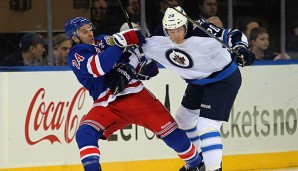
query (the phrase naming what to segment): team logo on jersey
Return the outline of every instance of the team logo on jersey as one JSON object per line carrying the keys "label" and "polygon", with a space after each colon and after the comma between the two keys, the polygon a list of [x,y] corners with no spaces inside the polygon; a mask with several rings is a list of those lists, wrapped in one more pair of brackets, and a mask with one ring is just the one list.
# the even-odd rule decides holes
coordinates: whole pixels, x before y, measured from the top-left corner
{"label": "team logo on jersey", "polygon": [[169,62],[178,67],[185,68],[191,68],[193,65],[193,61],[189,54],[181,50],[177,49],[170,49],[166,51],[166,58],[167,58]]}
{"label": "team logo on jersey", "polygon": [[111,45],[110,40],[110,36],[104,36],[105,42],[109,45]]}

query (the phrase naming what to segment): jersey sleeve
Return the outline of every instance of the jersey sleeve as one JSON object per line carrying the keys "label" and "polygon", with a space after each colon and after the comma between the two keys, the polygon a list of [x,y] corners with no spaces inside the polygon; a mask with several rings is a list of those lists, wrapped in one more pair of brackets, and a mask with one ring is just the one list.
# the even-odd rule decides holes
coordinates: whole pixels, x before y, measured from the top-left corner
{"label": "jersey sleeve", "polygon": [[88,90],[90,95],[92,96],[93,100],[97,100],[99,96],[102,92],[106,91],[108,87],[104,84],[105,74],[109,72],[121,57],[122,53],[121,49],[116,46],[107,46],[103,43],[104,44],[91,45],[83,44],[79,44],[73,47],[69,53],[68,57],[68,61],[69,65],[73,71],[77,78],[80,83]]}
{"label": "jersey sleeve", "polygon": [[[236,29],[227,29],[218,27],[212,23],[208,22],[206,22],[202,19],[197,19],[199,20],[195,21],[208,31],[221,40],[226,44],[233,47],[237,45],[244,45],[247,47],[248,47],[247,38],[240,30]],[[210,37],[209,35],[200,29],[200,28],[193,24],[191,27],[192,31],[191,34],[192,32],[191,36]]]}
{"label": "jersey sleeve", "polygon": [[116,46],[108,46],[107,48],[103,48],[98,45],[93,46],[93,45],[80,44],[73,47],[73,48],[69,54],[68,59],[71,67],[75,73],[79,73],[84,77],[100,77],[104,75],[106,73],[110,71],[120,58],[122,54],[122,53],[121,49]]}

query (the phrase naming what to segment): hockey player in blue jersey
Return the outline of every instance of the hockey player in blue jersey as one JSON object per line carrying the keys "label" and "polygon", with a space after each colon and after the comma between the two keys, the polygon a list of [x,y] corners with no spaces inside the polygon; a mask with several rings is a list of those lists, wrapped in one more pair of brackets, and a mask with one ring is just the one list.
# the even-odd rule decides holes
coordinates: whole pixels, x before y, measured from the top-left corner
{"label": "hockey player in blue jersey", "polygon": [[[109,36],[105,35],[94,38],[92,29],[93,29],[92,23],[87,19],[83,17],[76,17],[67,21],[65,25],[66,34],[74,44],[68,56],[68,63],[80,83],[88,90],[94,101],[93,107],[82,120],[80,125],[76,133],[76,140],[80,153],[81,161],[85,171],[101,171],[100,158],[100,151],[98,143],[100,139],[105,140],[116,131],[130,124],[136,124],[144,127],[152,131],[170,147],[177,152],[178,156],[193,168],[198,168],[202,160],[195,147],[188,138],[185,132],[179,129],[173,118],[164,107],[161,102],[152,95],[137,78],[148,78],[156,75],[158,72],[155,64],[149,61],[145,62],[130,64],[123,61],[123,53],[130,48],[139,46],[143,44],[145,39],[139,30],[132,29]],[[133,68],[137,68],[137,71]]]}
{"label": "hockey player in blue jersey", "polygon": [[[231,109],[241,84],[242,78],[237,65],[244,66],[250,65],[254,62],[255,58],[254,54],[248,49],[247,42],[247,38],[239,30],[225,29],[220,28],[210,23],[199,20],[200,25],[224,42],[228,43],[233,49],[240,54],[229,53],[225,47],[193,24],[189,23],[186,17],[179,13],[174,8],[168,8],[164,14],[163,25],[158,33],[146,39],[146,44],[142,47],[147,58],[153,59],[180,76],[188,83],[181,105],[176,113],[176,120],[180,128],[186,131],[188,136],[202,154],[207,171],[218,171],[222,170],[221,166],[223,149],[220,131],[223,121],[228,121]],[[179,171],[194,171],[194,169],[185,164]],[[180,6],[175,8],[186,15],[186,14]]]}

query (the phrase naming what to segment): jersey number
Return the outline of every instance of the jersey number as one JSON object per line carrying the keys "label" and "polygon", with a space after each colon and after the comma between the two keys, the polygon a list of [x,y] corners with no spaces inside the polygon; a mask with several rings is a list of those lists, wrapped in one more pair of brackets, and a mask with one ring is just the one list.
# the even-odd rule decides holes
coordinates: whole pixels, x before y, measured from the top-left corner
{"label": "jersey number", "polygon": [[212,26],[214,25],[209,25],[209,28],[207,30],[212,33],[212,34],[217,35],[217,33],[221,30],[219,28]]}
{"label": "jersey number", "polygon": [[76,53],[75,53],[74,57],[75,55],[75,60],[72,60],[72,65],[78,69],[80,69],[80,62],[84,60],[84,57]]}
{"label": "jersey number", "polygon": [[168,18],[174,18],[174,14],[169,14]]}

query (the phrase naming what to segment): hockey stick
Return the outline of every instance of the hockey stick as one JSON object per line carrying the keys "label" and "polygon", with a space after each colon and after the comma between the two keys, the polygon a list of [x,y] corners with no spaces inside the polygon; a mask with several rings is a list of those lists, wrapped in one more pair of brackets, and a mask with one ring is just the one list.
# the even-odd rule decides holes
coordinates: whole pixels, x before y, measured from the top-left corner
{"label": "hockey stick", "polygon": [[193,24],[204,32],[208,35],[213,38],[228,49],[228,51],[232,52],[236,54],[238,56],[243,60],[244,60],[242,56],[239,54],[240,53],[229,46],[229,45],[225,43],[217,37],[212,34],[212,33],[208,31],[198,23],[194,20],[185,14],[184,14],[180,11],[178,10],[166,0],[160,0],[163,2],[185,17]]}
{"label": "hockey stick", "polygon": [[[127,22],[130,29],[133,29],[132,23],[127,12],[124,8],[122,3],[121,0],[118,0],[121,7],[123,13],[125,17],[126,22]],[[140,61],[144,61],[146,60],[145,55],[141,46],[138,47],[140,54],[141,57],[140,57],[136,55],[137,56],[139,61],[142,62]]]}

